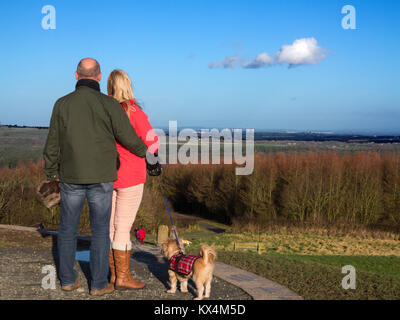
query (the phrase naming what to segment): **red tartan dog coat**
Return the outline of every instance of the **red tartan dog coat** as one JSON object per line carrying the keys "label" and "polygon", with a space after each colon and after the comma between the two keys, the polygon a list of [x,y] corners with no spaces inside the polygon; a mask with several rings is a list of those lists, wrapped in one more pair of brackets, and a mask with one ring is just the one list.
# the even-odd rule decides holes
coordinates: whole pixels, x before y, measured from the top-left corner
{"label": "red tartan dog coat", "polygon": [[169,269],[177,273],[182,276],[186,276],[190,274],[192,270],[194,262],[199,258],[201,257],[199,256],[189,255],[185,255],[181,253],[179,254],[173,255],[169,261]]}

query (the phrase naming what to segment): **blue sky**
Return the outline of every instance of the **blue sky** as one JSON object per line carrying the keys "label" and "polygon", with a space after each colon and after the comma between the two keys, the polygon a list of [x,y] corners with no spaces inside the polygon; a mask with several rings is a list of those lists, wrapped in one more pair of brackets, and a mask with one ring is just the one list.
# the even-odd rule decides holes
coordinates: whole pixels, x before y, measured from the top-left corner
{"label": "blue sky", "polygon": [[[48,125],[53,105],[58,98],[74,90],[76,65],[82,57],[94,57],[100,62],[103,74],[101,89],[105,93],[107,75],[117,67],[128,72],[134,84],[134,93],[143,106],[154,127],[167,127],[169,120],[177,120],[180,127],[225,127],[267,129],[371,131],[376,132],[391,131],[400,132],[400,92],[399,88],[400,26],[400,0],[325,0],[315,1],[307,0],[191,1],[98,1],[17,0],[0,2],[0,88],[0,124]],[[257,68],[244,68],[245,62],[253,61],[258,54],[267,53],[272,60],[283,46],[292,46],[297,39],[313,39],[324,56],[309,64],[300,64],[290,68],[288,63],[273,63]],[[342,6],[351,4],[356,10],[356,30],[342,29]],[[56,10],[56,30],[44,30],[41,25],[44,15],[41,11],[44,5],[52,5]],[[209,67],[213,63],[223,62],[229,56],[242,61],[230,67]]]}

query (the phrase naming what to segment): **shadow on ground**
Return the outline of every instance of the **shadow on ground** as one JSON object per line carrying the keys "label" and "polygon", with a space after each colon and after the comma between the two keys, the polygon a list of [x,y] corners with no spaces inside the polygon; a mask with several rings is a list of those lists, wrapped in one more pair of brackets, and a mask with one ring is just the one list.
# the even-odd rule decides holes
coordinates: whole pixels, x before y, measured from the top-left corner
{"label": "shadow on ground", "polygon": [[[140,247],[132,253],[131,268],[133,275],[146,283],[145,288],[138,290],[116,291],[112,294],[99,297],[89,296],[90,265],[87,259],[82,258],[84,252],[89,252],[90,241],[77,240],[77,253],[82,256],[75,262],[75,268],[81,281],[81,287],[72,292],[65,292],[61,290],[59,281],[55,278],[53,287],[47,289],[43,287],[43,281],[47,281],[49,274],[44,267],[54,266],[57,272],[59,268],[57,246],[57,236],[53,234],[49,235],[42,235],[36,232],[28,231],[0,229],[0,300],[123,300],[192,300],[196,295],[196,290],[193,281],[188,284],[189,293],[182,293],[178,291],[174,294],[168,294],[169,284],[167,261],[158,255],[157,250],[140,250]],[[215,276],[212,282],[211,300],[248,300],[253,298],[241,289]]]}

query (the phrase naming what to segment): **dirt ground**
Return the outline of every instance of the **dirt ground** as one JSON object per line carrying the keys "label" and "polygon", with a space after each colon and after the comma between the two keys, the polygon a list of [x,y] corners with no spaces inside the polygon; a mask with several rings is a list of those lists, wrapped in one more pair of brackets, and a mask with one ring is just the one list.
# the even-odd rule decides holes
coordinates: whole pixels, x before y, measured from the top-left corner
{"label": "dirt ground", "polygon": [[[56,236],[43,237],[40,233],[0,229],[0,300],[97,300],[101,299],[118,300],[192,300],[196,294],[194,283],[189,281],[189,293],[182,293],[178,291],[173,295],[165,293],[169,287],[166,261],[161,261],[153,255],[145,252],[133,252],[131,267],[132,273],[146,283],[146,287],[142,290],[122,291],[116,291],[112,294],[101,297],[93,297],[89,295],[88,282],[90,275],[89,263],[85,261],[76,261],[75,270],[77,270],[82,283],[81,288],[71,292],[63,292],[57,279],[55,289],[42,289],[42,280],[48,273],[42,273],[42,268],[48,265],[56,266],[57,256]],[[251,296],[239,288],[214,276],[210,300],[250,300]],[[90,245],[87,241],[78,241],[78,250],[88,250]]]}

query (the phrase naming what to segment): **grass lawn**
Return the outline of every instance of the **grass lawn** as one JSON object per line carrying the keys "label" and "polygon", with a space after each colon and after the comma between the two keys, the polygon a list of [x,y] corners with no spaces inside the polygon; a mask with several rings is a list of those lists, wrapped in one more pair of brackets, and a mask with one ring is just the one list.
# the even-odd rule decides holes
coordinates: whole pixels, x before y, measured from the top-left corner
{"label": "grass lawn", "polygon": [[314,257],[313,261],[309,261],[308,256],[296,256],[277,254],[261,254],[246,252],[219,251],[219,261],[247,270],[286,286],[306,299],[382,299],[386,300],[393,299],[397,300],[400,299],[400,278],[398,272],[387,273],[380,273],[375,270],[373,272],[362,269],[354,263],[353,265],[356,269],[356,290],[344,290],[341,285],[342,279],[345,275],[341,273],[341,267],[354,262],[359,262],[358,265],[367,266],[370,268],[374,265],[382,269],[387,269],[392,270],[399,264],[400,258],[394,259],[390,257],[375,257],[374,264],[369,264],[368,257],[358,257],[355,259],[346,260],[346,264],[339,263],[344,258],[350,257],[330,257],[330,259],[324,259],[327,257]]}
{"label": "grass lawn", "polygon": [[[256,236],[266,246],[266,251],[261,254],[248,251],[233,251],[232,241],[254,241],[254,235],[248,234],[233,234],[228,231],[227,233],[208,237],[190,239],[192,245],[186,249],[188,253],[197,254],[202,243],[206,243],[214,246],[218,253],[218,261],[244,269],[286,286],[306,299],[369,299],[400,300],[400,241],[392,238],[382,239],[325,236],[307,233],[287,234],[264,234]],[[356,270],[356,289],[343,289],[341,285],[344,275],[341,271],[344,265],[353,265]]]}
{"label": "grass lawn", "polygon": [[383,274],[400,278],[400,257],[396,256],[334,256],[328,255],[324,256],[298,255],[289,255],[289,258],[300,261],[304,261],[312,263],[317,263],[337,267],[342,267],[346,265],[350,265],[354,266],[358,270],[368,272],[370,273]]}

